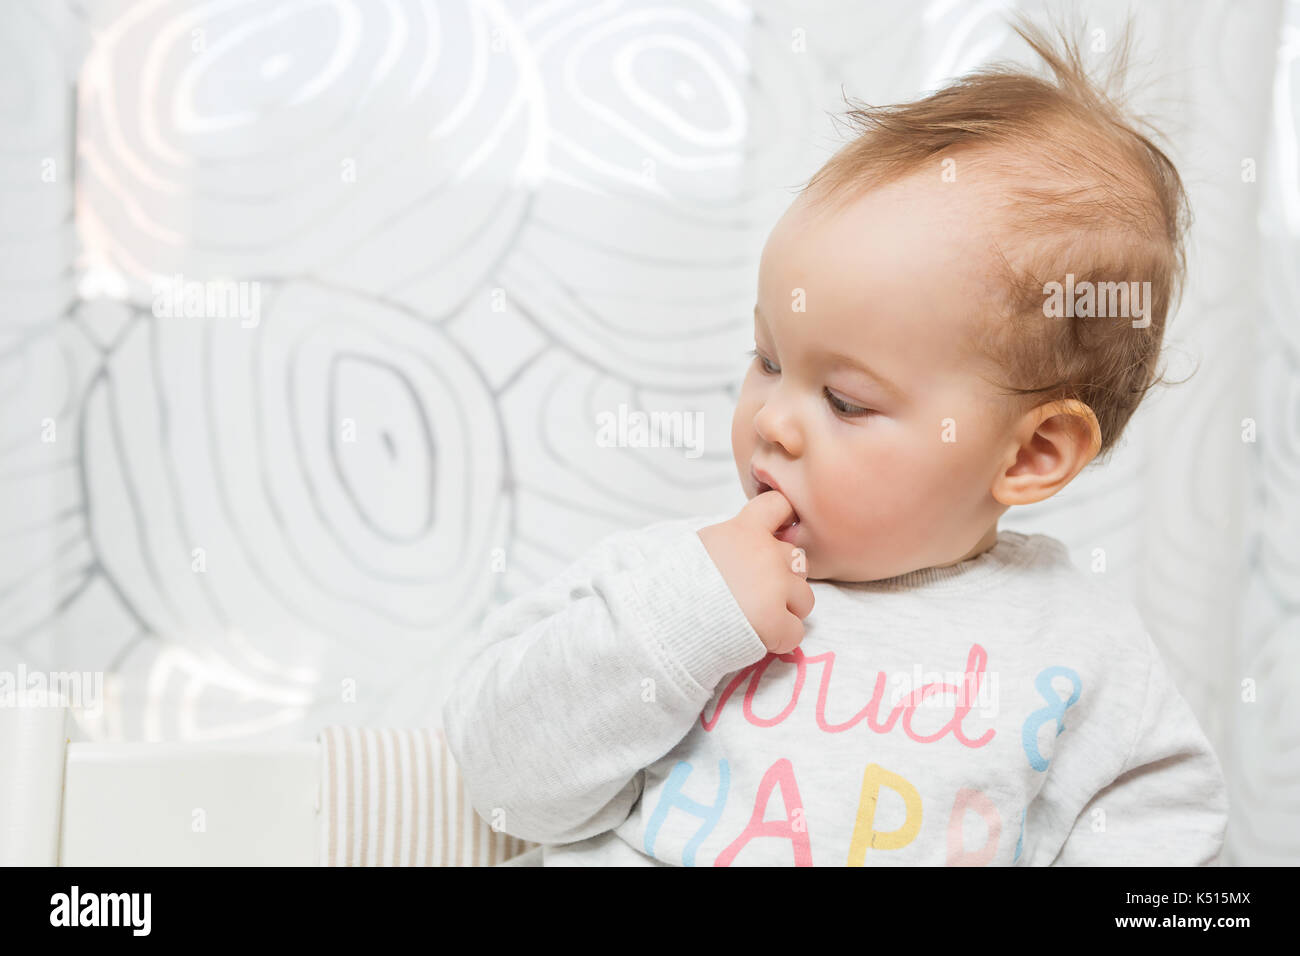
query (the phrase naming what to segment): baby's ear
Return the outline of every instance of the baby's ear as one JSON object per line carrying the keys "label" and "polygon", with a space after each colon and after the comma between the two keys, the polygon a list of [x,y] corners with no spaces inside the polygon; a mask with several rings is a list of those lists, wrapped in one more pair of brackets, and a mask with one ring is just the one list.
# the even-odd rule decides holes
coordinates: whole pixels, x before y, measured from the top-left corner
{"label": "baby's ear", "polygon": [[1038,406],[1026,413],[1013,425],[1005,468],[995,478],[991,492],[998,502],[1006,506],[1031,504],[1048,498],[1060,491],[1097,455],[1101,444],[1100,426],[1090,406],[1076,400],[1069,399]]}

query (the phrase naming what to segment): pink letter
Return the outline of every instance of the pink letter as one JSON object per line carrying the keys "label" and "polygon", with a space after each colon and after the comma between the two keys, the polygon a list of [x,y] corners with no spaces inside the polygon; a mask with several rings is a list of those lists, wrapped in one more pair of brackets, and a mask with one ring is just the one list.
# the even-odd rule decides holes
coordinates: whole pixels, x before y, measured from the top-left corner
{"label": "pink letter", "polygon": [[[813,863],[806,825],[801,829],[793,826],[792,813],[797,812],[803,817],[803,809],[791,762],[782,757],[768,769],[760,782],[751,819],[742,834],[717,857],[714,866],[730,866],[741,849],[755,836],[773,836],[791,840],[796,865],[812,867]],[[786,809],[786,821],[764,821],[766,807],[772,790],[779,782]]]}
{"label": "pink letter", "polygon": [[[947,866],[987,866],[996,854],[1001,830],[1000,816],[994,804],[983,792],[968,788],[962,788],[957,792],[949,824]],[[973,810],[983,818],[988,834],[984,846],[974,851],[965,850],[963,846],[963,825],[967,809]]]}

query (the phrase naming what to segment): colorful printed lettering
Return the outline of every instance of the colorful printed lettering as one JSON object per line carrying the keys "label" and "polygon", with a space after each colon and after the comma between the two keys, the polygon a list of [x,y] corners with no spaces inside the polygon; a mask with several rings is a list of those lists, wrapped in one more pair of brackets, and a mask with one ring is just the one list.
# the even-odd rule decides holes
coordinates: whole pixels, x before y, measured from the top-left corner
{"label": "colorful printed lettering", "polygon": [[[1063,666],[1052,666],[1041,671],[1035,679],[1035,687],[1048,705],[1031,713],[1023,726],[1022,743],[1031,767],[1040,772],[1047,770],[1050,760],[1042,756],[1039,750],[1038,739],[1039,728],[1051,719],[1057,722],[1057,737],[1065,730],[1063,718],[1065,710],[1076,703],[1081,695],[1082,680],[1074,670]],[[1072,692],[1068,700],[1062,701],[1052,686],[1051,679],[1057,676],[1063,676],[1072,682]]]}
{"label": "colorful printed lettering", "polygon": [[[919,832],[922,820],[922,801],[919,793],[913,785],[901,776],[890,772],[873,763],[865,768],[858,811],[846,866],[864,866],[867,847],[879,850],[899,849],[910,843]],[[894,831],[878,832],[874,829],[874,819],[881,785],[890,787],[902,796],[905,806],[906,817],[902,825]]]}
{"label": "colorful printed lettering", "polygon": [[[963,787],[956,794],[949,826],[947,866],[987,866],[996,854],[1000,837],[1001,823],[1000,816],[992,800],[981,791]],[[987,837],[983,846],[975,851],[965,849],[963,837],[964,822],[967,810],[974,810],[983,820],[987,830]]]}
{"label": "colorful printed lettering", "polygon": [[729,766],[724,758],[719,763],[719,783],[717,800],[711,805],[699,803],[683,794],[683,784],[692,771],[690,762],[680,761],[675,764],[663,787],[654,811],[647,825],[644,840],[645,853],[653,857],[655,843],[660,830],[670,811],[675,808],[701,819],[703,823],[696,833],[683,849],[683,866],[694,866],[695,852],[702,841],[713,829],[721,817],[729,788]]}
{"label": "colorful printed lettering", "polygon": [[[786,654],[777,655],[769,653],[764,659],[738,672],[721,692],[712,719],[702,712],[700,718],[704,731],[710,731],[716,726],[729,699],[741,682],[748,679],[749,683],[743,699],[742,713],[745,720],[756,727],[770,727],[782,723],[796,707],[805,682],[807,665],[816,662],[823,662],[815,716],[818,727],[826,733],[839,733],[851,729],[865,717],[871,730],[877,733],[888,733],[902,717],[903,732],[916,743],[929,743],[939,740],[950,733],[965,746],[972,748],[984,747],[994,738],[996,731],[991,728],[974,740],[967,736],[961,725],[976,699],[988,656],[981,646],[972,644],[968,655],[964,690],[946,683],[929,683],[913,691],[904,702],[893,708],[883,723],[879,721],[879,708],[884,696],[887,679],[885,672],[878,672],[871,699],[857,714],[840,724],[830,724],[826,718],[827,697],[835,658],[834,651],[807,657],[799,647]],[[766,669],[778,658],[796,667],[789,704],[774,717],[764,718],[753,714],[753,700]],[[951,719],[936,732],[928,735],[919,734],[912,728],[912,719],[917,707],[931,694],[949,691],[959,696]]]}
{"label": "colorful printed lettering", "polygon": [[[803,805],[793,773],[793,767],[789,759],[781,758],[769,767],[761,780],[750,821],[741,835],[718,856],[714,866],[729,866],[743,847],[757,836],[770,836],[790,840],[793,846],[795,866],[813,866],[808,829],[802,811]],[[786,812],[786,820],[764,821],[765,813],[770,795],[776,784],[780,785]],[[795,825],[795,813],[798,813],[799,826]]]}

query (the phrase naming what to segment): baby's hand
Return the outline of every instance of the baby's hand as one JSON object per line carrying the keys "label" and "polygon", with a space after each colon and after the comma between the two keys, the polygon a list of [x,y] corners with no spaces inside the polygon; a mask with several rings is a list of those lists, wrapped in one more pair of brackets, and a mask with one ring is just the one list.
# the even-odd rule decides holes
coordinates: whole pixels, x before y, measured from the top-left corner
{"label": "baby's hand", "polygon": [[803,619],[811,612],[814,604],[813,592],[806,580],[806,571],[794,571],[794,553],[797,549],[775,537],[775,533],[795,512],[780,491],[773,489],[756,496],[732,519],[697,530],[698,535],[751,625],[769,651],[779,654],[789,652],[800,643],[804,635]]}

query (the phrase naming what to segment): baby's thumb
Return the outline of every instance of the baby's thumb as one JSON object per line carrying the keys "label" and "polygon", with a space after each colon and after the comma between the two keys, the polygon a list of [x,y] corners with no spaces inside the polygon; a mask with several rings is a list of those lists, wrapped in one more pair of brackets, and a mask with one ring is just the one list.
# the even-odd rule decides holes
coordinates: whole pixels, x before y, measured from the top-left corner
{"label": "baby's thumb", "polygon": [[747,520],[755,523],[770,533],[775,533],[795,515],[794,509],[784,495],[775,489],[771,489],[750,500],[741,512]]}

